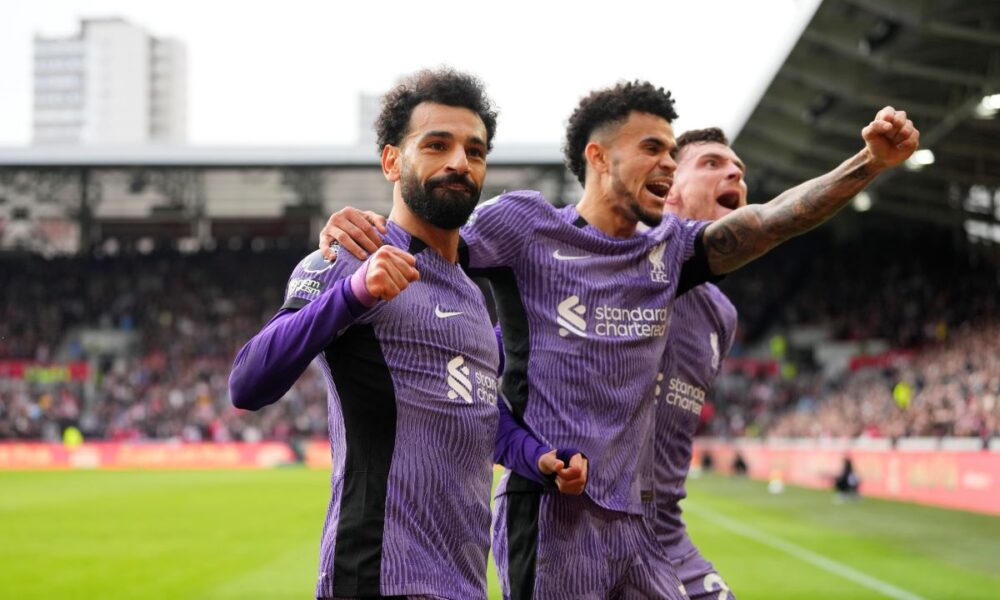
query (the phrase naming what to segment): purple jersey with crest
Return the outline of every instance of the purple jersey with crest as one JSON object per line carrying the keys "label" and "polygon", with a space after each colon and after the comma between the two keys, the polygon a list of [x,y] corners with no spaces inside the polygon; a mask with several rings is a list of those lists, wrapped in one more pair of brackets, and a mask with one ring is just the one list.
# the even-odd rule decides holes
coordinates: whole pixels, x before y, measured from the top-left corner
{"label": "purple jersey with crest", "polygon": [[[502,389],[515,416],[552,448],[577,448],[591,460],[586,494],[599,505],[610,510],[642,514],[636,459],[652,423],[652,391],[666,343],[666,333],[683,263],[694,255],[696,240],[705,224],[666,216],[660,226],[627,239],[613,238],[581,221],[573,206],[555,210],[538,192],[518,190],[482,203],[462,232],[470,270],[488,276],[492,284],[507,355]],[[498,495],[512,490],[518,478],[504,478]]]}
{"label": "purple jersey with crest", "polygon": [[[317,598],[389,595],[429,595],[459,598],[485,598],[493,451],[497,425],[497,373],[499,357],[496,337],[480,291],[464,272],[390,221],[385,242],[414,253],[420,278],[390,302],[381,302],[341,326],[315,360],[327,378],[332,471],[331,496],[322,535]],[[304,313],[330,293],[341,293],[346,279],[361,263],[345,251],[335,263],[326,263],[318,251],[298,264],[288,284],[284,310]],[[311,324],[285,335],[311,336]]]}
{"label": "purple jersey with crest", "polygon": [[646,515],[664,549],[672,559],[678,560],[690,554],[695,549],[686,533],[679,503],[686,496],[685,483],[691,464],[693,439],[699,423],[700,414],[708,393],[731,347],[737,324],[737,312],[731,302],[715,285],[708,283],[693,288],[677,299],[668,337],[667,351],[664,355],[655,390],[656,416],[650,456],[653,498],[646,506]]}

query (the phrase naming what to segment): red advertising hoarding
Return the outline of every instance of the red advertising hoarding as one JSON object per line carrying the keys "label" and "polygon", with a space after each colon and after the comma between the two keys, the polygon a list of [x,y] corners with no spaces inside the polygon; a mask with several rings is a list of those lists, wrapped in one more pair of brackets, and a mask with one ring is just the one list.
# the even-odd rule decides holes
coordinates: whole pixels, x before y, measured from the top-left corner
{"label": "red advertising hoarding", "polygon": [[253,443],[109,443],[102,442],[88,443],[72,448],[59,444],[37,443],[9,443],[0,443],[0,469],[57,469],[80,468],[155,469],[199,469],[272,467],[293,462],[295,457],[288,445],[275,442]]}
{"label": "red advertising hoarding", "polygon": [[[1000,515],[1000,451],[883,450],[861,449],[848,447],[834,448],[800,442],[781,444],[758,442],[727,443],[701,439],[696,444],[694,456],[698,462],[705,451],[711,451],[718,470],[728,473],[738,447],[748,465],[750,477],[764,480],[779,476],[786,483],[816,488],[831,488],[833,479],[841,470],[844,457],[849,455],[861,480],[861,491],[863,495]],[[175,443],[163,442],[129,443],[95,442],[72,448],[59,444],[32,442],[1,442],[0,447],[0,470],[96,468],[127,469],[202,469],[270,467],[294,463],[296,458],[288,444],[276,442],[248,443]],[[323,440],[305,444],[304,459],[306,466],[328,469],[331,461],[329,445]]]}
{"label": "red advertising hoarding", "polygon": [[84,381],[89,377],[90,371],[89,364],[85,362],[74,362],[58,364],[46,364],[16,360],[0,360],[0,378],[20,379],[40,383],[64,383],[72,381]]}
{"label": "red advertising hoarding", "polygon": [[844,458],[849,456],[860,479],[862,495],[1000,515],[1000,452],[990,451],[888,450],[859,449],[846,446],[838,449],[800,443],[770,444],[761,442],[727,443],[702,441],[696,443],[695,460],[699,461],[705,450],[711,451],[720,471],[729,472],[738,447],[748,465],[750,476],[757,479],[779,477],[786,483],[816,488],[832,488],[832,479],[841,471]]}

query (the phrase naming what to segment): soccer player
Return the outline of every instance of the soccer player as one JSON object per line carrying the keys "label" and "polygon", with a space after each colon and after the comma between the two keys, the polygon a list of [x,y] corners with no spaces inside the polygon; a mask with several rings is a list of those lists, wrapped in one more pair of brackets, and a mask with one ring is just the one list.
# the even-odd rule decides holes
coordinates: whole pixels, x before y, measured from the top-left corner
{"label": "soccer player", "polygon": [[[585,187],[580,204],[556,210],[535,191],[510,192],[481,205],[462,232],[470,267],[489,276],[496,296],[507,356],[502,389],[515,415],[546,444],[580,449],[591,463],[584,497],[557,494],[518,474],[509,474],[500,483],[495,501],[493,548],[505,596],[516,598],[680,597],[683,588],[643,523],[638,459],[653,419],[653,394],[666,345],[666,330],[675,296],[746,263],[783,241],[811,229],[832,216],[879,173],[902,162],[916,150],[919,134],[904,113],[886,107],[862,132],[865,148],[829,173],[791,189],[769,203],[741,208],[711,224],[662,215],[674,179],[676,143],[670,123],[675,116],[670,94],[646,82],[634,82],[594,92],[583,99],[570,119],[565,150],[569,167]],[[378,235],[364,214],[332,216],[321,238],[321,248],[336,240],[350,250],[350,232],[338,225],[349,219],[362,247],[375,246]],[[637,233],[640,221],[653,229]]]}
{"label": "soccer player", "polygon": [[[705,283],[689,290],[677,298],[667,336],[667,347],[654,391],[656,423],[652,433],[652,451],[646,503],[646,517],[664,551],[674,563],[678,575],[691,600],[724,600],[732,597],[727,584],[691,542],[682,519],[679,503],[686,495],[684,485],[689,471],[694,437],[703,403],[731,347],[737,324],[736,308],[713,283]],[[677,139],[676,157],[677,165],[673,184],[666,199],[666,210],[682,218],[709,221],[717,220],[746,204],[745,166],[731,148],[724,133],[717,127],[686,132]]]}
{"label": "soccer player", "polygon": [[[365,263],[347,255],[331,265],[316,251],[293,269],[282,310],[237,354],[230,380],[231,399],[236,407],[255,410],[280,399],[314,358],[328,382],[329,426],[332,460],[331,495],[321,543],[317,598],[369,598],[402,595],[419,598],[485,598],[490,519],[489,498],[498,415],[496,407],[499,349],[481,292],[459,268],[459,230],[479,200],[497,116],[478,81],[465,74],[444,70],[419,72],[388,93],[377,126],[383,174],[393,185],[393,207],[383,245]],[[558,471],[563,464],[549,454],[524,470]]]}
{"label": "soccer player", "polygon": [[[727,297],[711,282],[693,288],[677,298],[667,340],[667,347],[654,390],[656,420],[651,440],[650,486],[652,494],[646,503],[646,516],[662,548],[674,563],[691,600],[732,600],[728,585],[692,543],[681,516],[680,501],[686,497],[685,483],[691,462],[693,441],[705,399],[731,347],[737,324],[737,311]],[[745,166],[729,145],[724,133],[717,127],[686,132],[677,138],[676,160],[678,164],[673,185],[666,199],[666,210],[682,218],[709,221],[716,221],[746,204]]]}

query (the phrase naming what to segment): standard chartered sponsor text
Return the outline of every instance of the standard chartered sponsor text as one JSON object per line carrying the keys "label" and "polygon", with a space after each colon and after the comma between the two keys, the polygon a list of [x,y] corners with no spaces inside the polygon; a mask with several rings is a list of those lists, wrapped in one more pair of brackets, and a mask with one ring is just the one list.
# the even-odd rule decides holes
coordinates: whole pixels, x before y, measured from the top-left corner
{"label": "standard chartered sponsor text", "polygon": [[670,379],[668,386],[668,392],[665,398],[666,402],[671,405],[693,413],[699,415],[705,400],[706,395],[705,390],[698,386],[690,384],[676,377]]}
{"label": "standard chartered sponsor text", "polygon": [[670,311],[666,308],[625,308],[603,305],[597,307],[594,312],[595,325],[594,331],[597,336],[617,337],[657,337],[665,334],[669,320]]}
{"label": "standard chartered sponsor text", "polygon": [[475,372],[476,390],[477,398],[481,401],[487,402],[491,404],[496,404],[497,400],[497,390],[498,386],[496,378],[486,374],[477,371]]}

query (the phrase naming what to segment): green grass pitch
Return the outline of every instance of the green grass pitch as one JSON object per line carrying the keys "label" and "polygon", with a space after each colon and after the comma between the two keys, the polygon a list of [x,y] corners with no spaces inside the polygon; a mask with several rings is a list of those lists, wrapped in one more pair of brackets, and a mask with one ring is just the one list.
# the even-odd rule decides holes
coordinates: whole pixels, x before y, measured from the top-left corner
{"label": "green grass pitch", "polygon": [[[316,571],[319,530],[325,513],[328,474],[320,470],[289,469],[241,471],[142,471],[0,472],[0,598],[28,600],[38,598],[122,599],[127,598],[244,599],[311,598]],[[875,500],[835,505],[830,493],[792,488],[771,496],[760,482],[708,477],[692,482],[688,522],[695,540],[742,600],[765,599],[945,598],[950,599],[1000,599],[1000,518]],[[491,598],[499,596],[491,573]]]}

